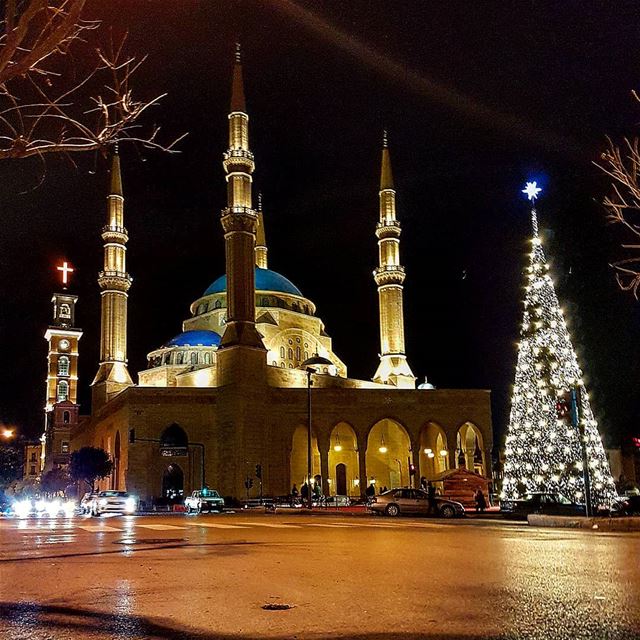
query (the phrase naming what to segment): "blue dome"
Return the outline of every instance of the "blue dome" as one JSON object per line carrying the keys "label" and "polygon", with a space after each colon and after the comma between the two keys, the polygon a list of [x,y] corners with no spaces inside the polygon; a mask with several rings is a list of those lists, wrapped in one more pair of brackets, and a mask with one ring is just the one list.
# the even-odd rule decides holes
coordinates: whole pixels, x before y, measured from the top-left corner
{"label": "blue dome", "polygon": [[202,346],[210,347],[215,346],[219,346],[222,337],[216,332],[208,330],[188,330],[176,336],[167,342],[163,347]]}
{"label": "blue dome", "polygon": [[[257,291],[271,291],[285,293],[303,297],[299,289],[286,278],[277,272],[267,269],[255,267],[255,287]],[[204,293],[203,296],[226,292],[227,283],[225,274],[213,282]]]}

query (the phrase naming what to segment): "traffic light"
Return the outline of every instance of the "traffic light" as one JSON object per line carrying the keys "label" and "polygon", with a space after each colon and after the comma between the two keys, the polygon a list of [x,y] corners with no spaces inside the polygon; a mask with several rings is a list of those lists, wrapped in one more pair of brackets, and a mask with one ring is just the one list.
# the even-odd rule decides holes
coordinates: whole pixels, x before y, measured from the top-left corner
{"label": "traffic light", "polygon": [[555,405],[556,415],[557,419],[566,423],[571,423],[571,406],[569,394],[567,391],[562,391],[557,396]]}
{"label": "traffic light", "polygon": [[262,465],[260,464],[256,464],[255,469],[255,474],[258,479],[262,479]]}

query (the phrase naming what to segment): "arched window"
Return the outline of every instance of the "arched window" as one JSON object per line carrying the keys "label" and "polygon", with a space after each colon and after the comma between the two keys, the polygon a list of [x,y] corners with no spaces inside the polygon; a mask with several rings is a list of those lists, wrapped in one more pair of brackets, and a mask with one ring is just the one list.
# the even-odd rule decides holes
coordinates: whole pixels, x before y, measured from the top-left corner
{"label": "arched window", "polygon": [[218,309],[222,307],[220,299],[216,300],[214,305],[215,309]]}
{"label": "arched window", "polygon": [[63,423],[65,424],[69,424],[70,420],[70,412],[68,411],[64,411],[63,414]]}
{"label": "arched window", "polygon": [[193,365],[197,365],[198,363],[198,356],[197,352],[191,352],[191,364]]}
{"label": "arched window", "polygon": [[277,361],[273,360],[275,361],[272,361],[272,365],[275,366],[277,366]]}
{"label": "arched window", "polygon": [[57,389],[57,401],[60,402],[68,400],[69,388],[69,383],[64,380],[58,382]]}
{"label": "arched window", "polygon": [[58,376],[69,376],[69,358],[63,355],[58,358]]}
{"label": "arched window", "polygon": [[204,357],[204,363],[207,364],[211,364],[211,355],[209,352],[205,352]]}
{"label": "arched window", "polygon": [[178,352],[176,356],[176,364],[179,364],[177,365],[183,364],[184,355],[183,352]]}
{"label": "arched window", "polygon": [[280,356],[283,360],[286,356],[285,355],[285,348],[286,347],[282,346],[280,348]]}
{"label": "arched window", "polygon": [[281,368],[285,368],[285,363],[283,362],[281,362],[280,366]]}
{"label": "arched window", "polygon": [[209,310],[209,303],[207,302],[208,303],[204,303],[203,308],[203,313],[207,313]]}
{"label": "arched window", "polygon": [[301,354],[301,350],[299,346],[297,347],[296,348],[296,359],[299,360],[300,360]]}
{"label": "arched window", "polygon": [[305,360],[309,359],[309,353],[310,352],[306,351],[304,353],[304,358]]}
{"label": "arched window", "polygon": [[170,363],[171,353],[172,352],[166,352],[163,357],[163,362],[165,365]]}
{"label": "arched window", "polygon": [[186,433],[177,423],[173,423],[163,431],[160,437],[160,447],[184,447],[188,446],[188,438]]}
{"label": "arched window", "polygon": [[293,369],[293,364],[291,363],[289,363],[289,368],[292,369]]}
{"label": "arched window", "polygon": [[69,304],[63,303],[60,307],[59,317],[62,318],[70,318],[71,316],[71,312]]}
{"label": "arched window", "polygon": [[290,348],[288,350],[288,357],[291,361],[293,358],[293,350],[294,349]]}

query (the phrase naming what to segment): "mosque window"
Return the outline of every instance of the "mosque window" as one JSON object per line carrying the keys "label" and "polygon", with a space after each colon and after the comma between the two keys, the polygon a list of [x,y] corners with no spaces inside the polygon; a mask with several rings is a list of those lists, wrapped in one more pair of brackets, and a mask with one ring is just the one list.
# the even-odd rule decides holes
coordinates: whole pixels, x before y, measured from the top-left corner
{"label": "mosque window", "polygon": [[306,351],[304,353],[304,358],[306,361],[309,357],[309,353],[310,352]]}
{"label": "mosque window", "polygon": [[288,357],[291,361],[293,358],[293,350],[294,349],[290,348],[288,350]]}
{"label": "mosque window", "polygon": [[176,356],[176,364],[181,365],[179,364],[183,364],[184,355],[182,352],[178,352]]}
{"label": "mosque window", "polygon": [[293,364],[291,363],[289,363],[289,368],[292,369],[293,369]]}
{"label": "mosque window", "polygon": [[275,361],[272,361],[272,365],[275,366],[277,366],[277,361],[273,360]]}
{"label": "mosque window", "polygon": [[281,362],[280,366],[281,368],[285,368],[285,363],[283,362]]}
{"label": "mosque window", "polygon": [[308,347],[308,343],[305,342],[304,344],[304,348],[307,349]]}
{"label": "mosque window", "polygon": [[297,347],[296,348],[296,359],[299,360],[300,360],[301,354],[301,350],[299,346]]}
{"label": "mosque window", "polygon": [[60,356],[58,360],[58,376],[69,376],[69,358],[66,356]]}
{"label": "mosque window", "polygon": [[207,313],[209,310],[209,303],[207,302],[208,303],[204,303],[203,308],[203,313]]}
{"label": "mosque window", "polygon": [[205,352],[204,357],[204,363],[207,364],[211,364],[211,355],[209,352]]}
{"label": "mosque window", "polygon": [[221,308],[221,302],[219,299],[215,301],[215,306],[214,304],[215,309],[217,309]]}
{"label": "mosque window", "polygon": [[61,446],[61,453],[69,453],[70,449],[70,445],[68,441],[62,441]]}
{"label": "mosque window", "polygon": [[296,343],[298,343],[298,345],[301,341],[300,337],[296,337]]}
{"label": "mosque window", "polygon": [[63,423],[65,424],[69,424],[70,420],[70,412],[68,411],[64,411],[63,414]]}
{"label": "mosque window", "polygon": [[166,352],[163,357],[163,362],[165,365],[170,363],[171,353],[172,352]]}
{"label": "mosque window", "polygon": [[192,352],[191,355],[191,364],[193,365],[197,365],[198,363],[198,356],[197,352]]}
{"label": "mosque window", "polygon": [[70,306],[69,304],[64,303],[60,305],[59,317],[62,318],[69,318],[71,317],[71,313]]}
{"label": "mosque window", "polygon": [[69,385],[67,381],[63,380],[58,382],[57,387],[57,401],[59,402],[66,401],[68,398],[69,389]]}
{"label": "mosque window", "polygon": [[292,345],[293,344],[293,340],[291,339],[288,340],[289,345]]}
{"label": "mosque window", "polygon": [[285,348],[286,347],[282,346],[280,348],[280,357],[284,359],[285,357]]}

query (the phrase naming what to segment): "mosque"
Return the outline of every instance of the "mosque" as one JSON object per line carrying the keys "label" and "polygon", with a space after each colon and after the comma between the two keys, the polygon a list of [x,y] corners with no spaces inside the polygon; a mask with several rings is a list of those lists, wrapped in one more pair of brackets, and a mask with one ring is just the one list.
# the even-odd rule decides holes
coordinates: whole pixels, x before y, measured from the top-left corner
{"label": "mosque", "polygon": [[489,390],[437,389],[417,384],[405,352],[403,305],[404,269],[400,261],[400,228],[387,139],[382,147],[379,218],[372,225],[379,249],[379,263],[372,275],[379,294],[380,357],[372,380],[352,379],[337,352],[314,303],[288,278],[269,268],[265,217],[260,202],[253,208],[252,175],[256,166],[249,144],[249,116],[246,106],[239,50],[233,68],[231,104],[228,116],[229,147],[223,157],[229,198],[220,216],[225,242],[226,273],[203,286],[203,295],[191,304],[189,317],[182,322],[182,331],[148,353],[147,367],[134,382],[127,365],[127,303],[132,279],[127,272],[123,185],[118,154],[113,155],[106,227],[102,228],[105,266],[98,279],[101,295],[100,365],[92,384],[92,414],[86,419],[78,418],[73,390],[65,378],[76,369],[79,330],[73,328],[73,296],[59,301],[71,307],[65,322],[49,328],[49,392],[50,433],[62,432],[64,437],[50,437],[50,449],[66,446],[65,453],[89,445],[104,448],[115,462],[112,476],[101,481],[102,488],[126,489],[146,500],[193,491],[205,484],[230,497],[257,496],[259,484],[264,495],[285,495],[308,478],[309,431],[311,435],[311,476],[326,495],[362,495],[369,485],[392,487],[415,485],[421,476],[431,478],[458,466],[490,477],[492,431]]}

